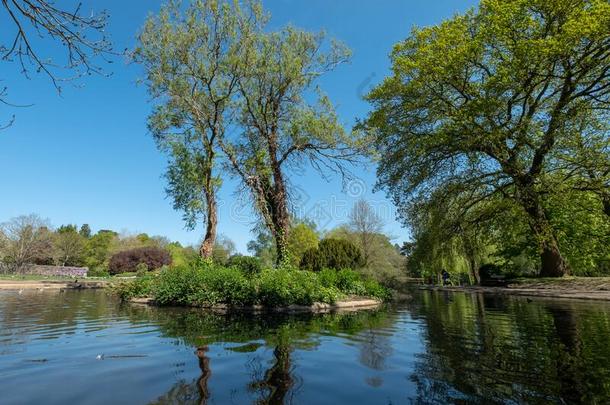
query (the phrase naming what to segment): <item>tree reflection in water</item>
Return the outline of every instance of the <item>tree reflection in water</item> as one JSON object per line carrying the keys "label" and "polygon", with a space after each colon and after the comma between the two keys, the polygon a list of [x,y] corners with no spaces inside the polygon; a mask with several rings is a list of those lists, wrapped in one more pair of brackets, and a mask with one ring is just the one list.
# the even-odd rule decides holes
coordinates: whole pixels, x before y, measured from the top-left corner
{"label": "tree reflection in water", "polygon": [[277,404],[290,403],[295,393],[290,391],[296,381],[292,374],[291,350],[290,346],[279,345],[274,348],[273,353],[273,364],[264,374],[264,378],[261,382],[257,380],[258,373],[253,373],[253,382],[249,385],[252,390],[258,392],[260,397],[256,402],[260,404]]}
{"label": "tree reflection in water", "polygon": [[203,346],[198,348],[195,352],[198,359],[200,369],[202,374],[197,381],[197,385],[199,390],[200,398],[200,404],[206,404],[210,396],[210,392],[208,388],[208,381],[212,375],[210,364],[210,358],[205,354],[209,350],[208,346]]}
{"label": "tree reflection in water", "polygon": [[414,316],[424,321],[426,351],[421,354],[410,379],[417,385],[417,403],[541,403],[598,404],[607,403],[610,396],[610,380],[607,365],[599,364],[598,359],[610,359],[610,345],[599,342],[599,338],[610,336],[610,318],[607,310],[598,306],[559,300],[527,300],[522,298],[466,294],[445,295],[441,293],[427,292],[410,307]]}
{"label": "tree reflection in water", "polygon": [[394,321],[386,311],[368,311],[356,313],[334,314],[307,314],[293,315],[279,314],[256,316],[249,314],[230,314],[222,315],[196,310],[177,310],[169,309],[161,311],[149,310],[145,308],[125,307],[134,317],[141,317],[140,311],[146,311],[146,318],[155,317],[161,331],[165,336],[177,338],[184,343],[197,348],[195,352],[201,374],[198,379],[190,384],[184,381],[177,383],[164,395],[154,402],[158,404],[198,403],[205,404],[214,399],[208,384],[213,383],[212,372],[213,368],[208,354],[210,345],[221,343],[237,343],[241,345],[224,349],[236,352],[254,353],[262,346],[254,342],[265,341],[264,346],[270,349],[272,356],[267,365],[263,365],[259,358],[251,359],[245,367],[251,369],[251,377],[246,390],[256,396],[250,401],[261,404],[276,404],[291,403],[298,392],[302,380],[296,375],[292,357],[295,349],[307,350],[316,349],[321,332],[327,335],[363,335],[355,340],[362,345],[361,356],[362,362],[370,368],[378,370],[382,369],[389,349],[382,344],[384,338],[377,335],[376,329]]}
{"label": "tree reflection in water", "polygon": [[[69,403],[107,400],[114,391],[105,387],[120,387],[123,402],[141,403],[156,396],[156,403],[177,404],[317,402],[319,398],[335,403],[404,403],[445,404],[449,403],[610,404],[610,304],[470,294],[429,292],[417,293],[412,301],[395,308],[348,314],[307,315],[265,314],[215,314],[198,309],[141,307],[121,304],[103,292],[82,291],[64,292],[0,292],[0,370],[4,383],[0,402],[14,403],[25,394],[31,402],[42,402]],[[79,378],[85,369],[91,378],[73,387],[67,395],[62,389],[66,377]],[[107,353],[107,361],[96,361],[97,353]],[[29,381],[41,382],[31,389],[23,390]],[[119,355],[147,355],[124,358]]]}

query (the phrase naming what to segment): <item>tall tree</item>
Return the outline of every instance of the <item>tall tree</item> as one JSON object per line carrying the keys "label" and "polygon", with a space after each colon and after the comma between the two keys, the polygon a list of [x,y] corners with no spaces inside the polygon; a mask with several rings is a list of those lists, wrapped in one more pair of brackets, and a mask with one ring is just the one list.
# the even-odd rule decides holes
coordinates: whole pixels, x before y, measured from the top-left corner
{"label": "tall tree", "polygon": [[[408,39],[396,45],[392,54],[393,74],[367,96],[375,108],[366,123],[376,132],[378,149],[383,158],[378,169],[379,185],[388,189],[400,207],[426,199],[448,181],[460,185],[460,189],[472,193],[471,204],[497,196],[514,201],[520,206],[538,243],[542,276],[561,276],[569,272],[545,207],[545,199],[550,190],[547,174],[561,147],[576,134],[573,129],[585,122],[604,122],[610,110],[610,4],[604,0],[482,0],[479,9],[453,18],[435,26],[414,30]],[[600,133],[592,124],[587,131]]]}
{"label": "tall tree", "polygon": [[221,141],[222,148],[229,160],[230,167],[250,193],[263,223],[269,228],[275,240],[278,263],[286,259],[290,219],[289,171],[308,163],[323,174],[327,169],[343,174],[348,173],[345,165],[358,159],[352,140],[339,122],[330,100],[318,90],[318,103],[311,103],[303,96],[314,88],[316,78],[348,60],[349,52],[343,45],[333,41],[327,45],[323,34],[314,34],[289,27],[276,32],[259,32],[254,41],[244,47],[240,74],[238,78],[239,100],[239,134]]}
{"label": "tall tree", "polygon": [[248,37],[263,18],[259,4],[252,1],[243,10],[239,3],[220,0],[198,0],[192,2],[184,9],[179,2],[170,2],[162,8],[158,16],[149,17],[139,37],[140,44],[134,55],[136,60],[144,66],[149,93],[158,101],[149,119],[149,127],[160,149],[169,154],[169,167],[166,175],[168,182],[167,193],[173,200],[175,208],[183,211],[187,228],[193,229],[201,218],[205,221],[205,234],[200,249],[201,257],[212,257],[217,231],[217,208],[216,193],[221,181],[215,170],[219,140],[223,138],[234,114],[233,99],[237,89],[237,67],[239,63],[241,47],[246,45]]}

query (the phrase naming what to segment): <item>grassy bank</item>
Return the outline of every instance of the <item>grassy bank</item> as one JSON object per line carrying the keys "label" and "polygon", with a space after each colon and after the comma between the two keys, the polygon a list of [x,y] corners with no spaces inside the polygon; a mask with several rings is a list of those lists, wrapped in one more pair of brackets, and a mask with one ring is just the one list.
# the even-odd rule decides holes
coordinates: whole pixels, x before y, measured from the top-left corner
{"label": "grassy bank", "polygon": [[268,307],[280,307],[292,305],[310,305],[316,302],[331,304],[343,299],[354,296],[375,298],[385,300],[389,299],[390,293],[377,282],[366,278],[351,270],[342,270],[338,271],[325,269],[319,272],[304,271],[292,268],[268,269],[253,273],[237,267],[225,267],[207,263],[200,263],[169,269],[165,269],[157,274],[149,274],[134,280],[114,283],[113,289],[124,300],[139,297],[151,297],[158,305],[173,305],[207,307],[221,304],[235,307],[257,305]]}

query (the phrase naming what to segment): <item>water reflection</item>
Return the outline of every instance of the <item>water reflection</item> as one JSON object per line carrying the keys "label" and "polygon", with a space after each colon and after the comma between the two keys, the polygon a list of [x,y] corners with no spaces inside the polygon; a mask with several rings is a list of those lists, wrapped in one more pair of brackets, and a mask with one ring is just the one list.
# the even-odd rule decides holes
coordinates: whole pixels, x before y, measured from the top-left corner
{"label": "water reflection", "polygon": [[[413,403],[430,404],[463,403],[610,404],[610,308],[609,304],[431,292],[418,293],[410,303],[370,312],[316,315],[287,315],[215,314],[199,310],[122,305],[102,292],[32,293],[26,297],[0,292],[0,366],[2,403],[102,403],[211,404],[238,403],[280,404],[287,403]],[[66,381],[76,381],[68,391],[63,389]],[[106,353],[104,361],[95,360],[97,353]]]}
{"label": "water reflection", "polygon": [[[297,398],[303,381],[293,361],[293,351],[298,350],[311,351],[317,349],[323,336],[353,336],[363,333],[354,343],[359,347],[361,364],[377,371],[384,368],[385,359],[391,352],[387,338],[379,334],[378,330],[393,323],[396,317],[386,310],[339,314],[306,314],[294,315],[278,314],[262,316],[254,316],[250,314],[236,314],[220,315],[199,310],[171,309],[160,311],[130,307],[126,309],[135,320],[141,317],[140,309],[155,319],[163,335],[176,338],[185,344],[197,347],[195,354],[201,373],[200,377],[189,386],[181,380],[163,396],[155,400],[156,404],[191,403],[207,404],[213,396],[209,388],[213,371],[209,354],[209,345],[222,344],[226,351],[237,353],[256,353],[266,348],[272,355],[264,361],[258,356],[248,360],[249,380],[243,390],[253,395],[248,401],[260,404],[276,404],[291,403]],[[196,391],[200,394],[196,399],[192,396]],[[381,386],[379,382],[373,385]]]}
{"label": "water reflection", "polygon": [[426,351],[420,355],[410,379],[417,385],[417,403],[460,403],[466,400],[481,403],[568,403],[598,404],[610,402],[610,346],[605,342],[610,336],[610,313],[607,305],[579,303],[569,301],[533,300],[496,296],[424,293],[410,308],[414,315],[425,322]]}

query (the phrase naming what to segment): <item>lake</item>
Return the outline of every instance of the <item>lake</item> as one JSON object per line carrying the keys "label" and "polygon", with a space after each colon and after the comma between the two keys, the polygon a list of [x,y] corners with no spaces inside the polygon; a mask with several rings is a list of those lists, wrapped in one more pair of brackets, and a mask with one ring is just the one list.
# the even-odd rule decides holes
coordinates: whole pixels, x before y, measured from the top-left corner
{"label": "lake", "polygon": [[551,403],[610,404],[610,303],[544,300],[442,292],[416,292],[410,301],[376,310],[355,313],[306,315],[219,315],[195,309],[146,307],[120,303],[103,291],[22,291],[0,291],[0,404],[170,404],[195,403],[224,404],[259,403],[340,404]]}

